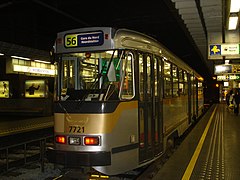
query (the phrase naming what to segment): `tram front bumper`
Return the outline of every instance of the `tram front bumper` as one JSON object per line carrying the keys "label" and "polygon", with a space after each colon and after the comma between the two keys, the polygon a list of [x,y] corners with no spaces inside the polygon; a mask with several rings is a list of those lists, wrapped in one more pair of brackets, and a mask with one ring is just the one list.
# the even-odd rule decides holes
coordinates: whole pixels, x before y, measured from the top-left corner
{"label": "tram front bumper", "polygon": [[75,168],[83,166],[104,166],[111,165],[111,153],[109,152],[82,152],[66,151],[62,151],[56,150],[52,148],[48,148],[47,151],[47,157],[48,161],[52,163],[64,165],[66,167],[71,168]]}

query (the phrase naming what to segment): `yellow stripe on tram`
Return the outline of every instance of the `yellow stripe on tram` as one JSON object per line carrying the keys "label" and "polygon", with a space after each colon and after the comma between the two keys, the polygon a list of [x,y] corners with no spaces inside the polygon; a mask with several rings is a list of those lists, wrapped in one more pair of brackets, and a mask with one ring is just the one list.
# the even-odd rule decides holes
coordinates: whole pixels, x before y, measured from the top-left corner
{"label": "yellow stripe on tram", "polygon": [[214,110],[206,127],[196,148],[194,153],[186,170],[185,171],[184,176],[183,174],[182,180],[189,180],[191,176],[193,170],[195,166],[196,162],[198,158],[204,142],[208,131],[211,124],[212,120],[217,108],[217,105]]}

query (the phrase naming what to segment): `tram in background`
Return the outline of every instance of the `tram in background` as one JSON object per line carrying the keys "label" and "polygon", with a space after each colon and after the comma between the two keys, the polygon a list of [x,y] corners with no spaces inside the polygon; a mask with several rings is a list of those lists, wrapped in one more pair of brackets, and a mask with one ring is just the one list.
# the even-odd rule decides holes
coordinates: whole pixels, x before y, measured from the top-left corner
{"label": "tram in background", "polygon": [[141,33],[126,29],[116,29],[109,27],[91,27],[87,28],[75,29],[58,33],[55,46],[56,60],[58,66],[56,96],[54,115],[55,119],[54,131],[55,135],[55,147],[47,150],[49,161],[71,168],[84,167],[91,167],[100,172],[109,175],[114,175],[126,172],[151,163],[161,156],[177,137],[180,137],[203,112],[204,105],[203,88],[203,79],[191,68],[156,40]]}

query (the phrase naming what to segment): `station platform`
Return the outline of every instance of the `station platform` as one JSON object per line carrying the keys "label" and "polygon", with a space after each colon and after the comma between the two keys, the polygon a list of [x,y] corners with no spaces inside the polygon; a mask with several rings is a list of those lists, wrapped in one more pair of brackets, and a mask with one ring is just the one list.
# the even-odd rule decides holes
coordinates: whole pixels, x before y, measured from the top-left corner
{"label": "station platform", "polygon": [[1,116],[0,119],[0,137],[10,135],[26,132],[44,128],[53,127],[54,123],[54,118],[53,116],[37,117],[32,117],[26,116],[28,117],[20,116]]}
{"label": "station platform", "polygon": [[236,116],[233,112],[227,109],[225,104],[213,104],[206,114],[200,119],[196,125],[183,141],[177,149],[152,179],[157,180],[161,179],[166,180],[188,180],[209,179],[207,180],[223,179],[234,180],[239,179],[240,175],[240,127],[240,115]]}

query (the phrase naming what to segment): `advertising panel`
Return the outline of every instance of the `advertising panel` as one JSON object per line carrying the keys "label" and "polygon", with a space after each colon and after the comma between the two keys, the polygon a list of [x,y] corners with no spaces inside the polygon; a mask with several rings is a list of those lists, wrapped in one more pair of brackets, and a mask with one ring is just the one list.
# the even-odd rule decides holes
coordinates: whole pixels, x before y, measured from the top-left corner
{"label": "advertising panel", "polygon": [[44,98],[46,95],[46,85],[45,80],[26,80],[25,83],[25,97],[28,98]]}
{"label": "advertising panel", "polygon": [[9,81],[0,81],[0,98],[9,98]]}

